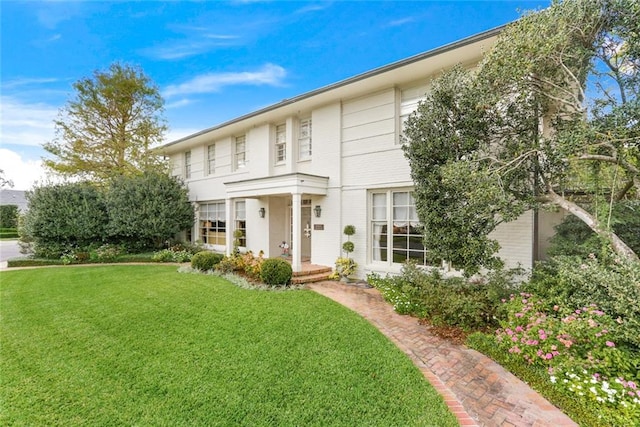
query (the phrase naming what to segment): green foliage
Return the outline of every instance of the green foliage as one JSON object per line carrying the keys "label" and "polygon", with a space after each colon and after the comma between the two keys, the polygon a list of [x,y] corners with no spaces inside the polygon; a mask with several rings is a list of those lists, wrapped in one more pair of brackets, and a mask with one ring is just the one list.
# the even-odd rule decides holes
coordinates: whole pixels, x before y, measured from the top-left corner
{"label": "green foliage", "polygon": [[343,243],[342,248],[343,251],[348,254],[349,253],[353,252],[355,247],[353,242],[349,241]]}
{"label": "green foliage", "polygon": [[195,254],[191,259],[191,267],[198,270],[205,271],[212,270],[221,262],[225,255],[208,251],[202,251]]}
{"label": "green foliage", "polygon": [[155,262],[174,262],[179,263],[190,262],[193,256],[190,252],[182,250],[176,251],[172,249],[164,249],[154,253],[151,259]]}
{"label": "green foliage", "polygon": [[194,215],[193,206],[189,203],[187,191],[178,180],[163,173],[147,172],[138,176],[116,178],[112,181],[106,196],[106,205],[109,218],[107,232],[112,240],[122,242],[130,246],[137,245],[143,248],[157,248],[177,234],[193,225]]}
{"label": "green foliage", "polygon": [[507,318],[501,322],[502,328],[496,332],[496,343],[499,348],[530,365],[546,368],[549,374],[549,381],[557,387],[581,400],[589,401],[598,408],[608,408],[610,413],[617,413],[615,425],[627,425],[640,415],[640,397],[636,385],[640,379],[640,352],[615,341],[613,331],[617,328],[618,321],[601,310],[594,304],[582,307],[554,306],[551,310],[547,309],[549,303],[531,294],[512,295],[506,305]]}
{"label": "green foliage", "polygon": [[150,149],[154,144],[161,142],[167,128],[161,115],[164,102],[158,89],[140,69],[114,62],[107,71],[94,71],[93,77],[81,79],[74,84],[75,95],[63,109],[59,118],[54,121],[57,133],[54,141],[44,144],[44,149],[56,157],[45,161],[45,165],[58,173],[103,182],[116,176],[129,176],[138,174],[143,171],[161,170],[165,164],[158,154]]}
{"label": "green foliage", "polygon": [[18,224],[18,205],[0,205],[0,228],[8,228],[13,229],[17,228]]}
{"label": "green foliage", "polygon": [[398,313],[409,314],[422,318],[428,318],[432,324],[440,325],[457,326],[467,330],[479,329],[497,325],[501,300],[516,288],[515,280],[517,271],[504,271],[494,272],[489,276],[471,281],[455,277],[445,278],[436,270],[426,271],[411,263],[406,263],[399,276],[388,276],[384,278],[374,274],[368,277],[368,282],[380,291],[385,299],[392,304]]}
{"label": "green foliage", "polygon": [[54,258],[60,257],[64,252],[73,252],[79,248],[86,247],[95,242],[102,242],[105,236],[105,227],[108,221],[103,196],[94,186],[84,182],[51,185],[47,187],[38,187],[27,193],[29,208],[25,216],[22,232],[28,237],[34,240],[34,251],[36,256]]}
{"label": "green foliage", "polygon": [[14,185],[13,181],[9,179],[6,178],[4,170],[0,169],[0,188],[9,187],[13,187]]}
{"label": "green foliage", "polygon": [[626,343],[640,349],[640,283],[640,264],[619,259],[608,262],[601,261],[593,257],[583,260],[576,257],[557,257],[538,266],[535,271],[531,281],[524,289],[538,296],[551,306],[582,308],[595,304],[605,313],[618,321],[611,331],[612,341]]}
{"label": "green foliage", "polygon": [[584,400],[577,400],[574,392],[568,393],[549,381],[549,374],[547,370],[523,363],[521,358],[511,353],[506,352],[498,346],[494,336],[478,332],[468,336],[465,345],[490,357],[526,383],[569,416],[572,420],[582,426],[599,427],[609,427],[615,425],[625,425],[612,422],[617,413],[612,413],[605,408],[601,408],[597,411],[593,411],[593,404]]}
{"label": "green foliage", "polygon": [[262,262],[260,278],[264,284],[275,286],[285,286],[289,284],[293,274],[291,266],[287,261],[279,258],[268,258]]}
{"label": "green foliage", "polygon": [[541,202],[560,206],[581,219],[619,255],[637,261],[637,256],[608,226],[597,211],[585,211],[571,195],[578,194],[589,202],[638,197],[640,177],[640,111],[637,96],[640,92],[640,42],[637,36],[640,8],[634,0],[586,0],[556,2],[542,11],[528,15],[505,28],[474,74],[457,67],[437,78],[416,113],[407,120],[405,134],[405,153],[410,162],[418,215],[424,226],[425,246],[469,275],[483,266],[491,268],[496,265],[497,243],[487,237],[500,222],[513,220],[524,210],[537,208]]}
{"label": "green foliage", "polygon": [[3,228],[5,229],[0,229],[0,239],[14,238],[18,238],[19,234],[17,228]]}
{"label": "green foliage", "polygon": [[502,220],[515,219],[523,210],[523,205],[507,193],[498,185],[499,177],[482,167],[482,163],[476,161],[482,144],[489,144],[491,139],[488,128],[488,112],[474,107],[481,102],[479,93],[475,89],[471,75],[460,67],[455,67],[434,82],[424,101],[420,103],[418,109],[406,122],[404,151],[410,165],[412,178],[416,186],[414,194],[418,215],[424,227],[423,242],[436,257],[447,260],[470,276],[478,272],[481,267],[494,268],[501,266],[500,260],[493,255],[499,248],[497,241],[486,237]]}
{"label": "green foliage", "polygon": [[333,279],[344,278],[348,278],[353,275],[354,275],[357,270],[358,264],[352,258],[346,258],[340,257],[336,259],[334,273],[330,277]]}
{"label": "green foliage", "polygon": [[354,235],[356,231],[355,226],[351,225],[346,225],[344,228],[343,233],[348,236],[350,236]]}
{"label": "green foliage", "polygon": [[[574,216],[568,215],[555,229],[556,233],[551,240],[551,245],[547,252],[551,256],[575,255],[585,258],[590,254],[600,254],[604,247],[608,246],[595,232]],[[612,215],[612,227],[614,232],[627,243],[634,252],[640,253],[640,201],[631,200],[617,203],[613,206]]]}
{"label": "green foliage", "polygon": [[96,262],[113,262],[121,255],[125,252],[121,246],[113,244],[107,243],[96,248],[90,251],[90,257],[91,261]]}

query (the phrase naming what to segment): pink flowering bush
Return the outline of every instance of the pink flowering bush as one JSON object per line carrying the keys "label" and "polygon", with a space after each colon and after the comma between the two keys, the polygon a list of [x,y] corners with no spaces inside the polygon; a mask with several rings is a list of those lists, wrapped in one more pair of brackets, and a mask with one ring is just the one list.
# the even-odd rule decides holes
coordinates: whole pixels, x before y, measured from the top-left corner
{"label": "pink flowering bush", "polygon": [[611,334],[618,322],[593,304],[575,309],[566,316],[567,310],[555,305],[550,309],[545,301],[531,294],[523,292],[504,301],[506,320],[501,321],[501,328],[496,331],[496,340],[499,346],[513,358],[520,358],[528,364],[545,368],[549,374],[549,380],[559,388],[563,389],[581,399],[592,400],[597,404],[615,409],[623,419],[640,419],[640,391],[637,386],[640,382],[640,354],[632,348],[617,344]]}

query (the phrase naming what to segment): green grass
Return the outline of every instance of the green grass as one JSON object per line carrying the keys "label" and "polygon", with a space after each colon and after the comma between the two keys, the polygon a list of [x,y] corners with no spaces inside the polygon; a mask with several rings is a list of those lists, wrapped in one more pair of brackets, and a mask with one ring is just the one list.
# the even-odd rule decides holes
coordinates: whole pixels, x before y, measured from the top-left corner
{"label": "green grass", "polygon": [[1,334],[0,425],[208,425],[284,426],[313,425],[422,426],[453,426],[458,424],[441,399],[406,356],[360,316],[310,291],[270,292],[242,290],[215,276],[180,274],[171,266],[101,266],[76,268],[48,268],[0,273]]}

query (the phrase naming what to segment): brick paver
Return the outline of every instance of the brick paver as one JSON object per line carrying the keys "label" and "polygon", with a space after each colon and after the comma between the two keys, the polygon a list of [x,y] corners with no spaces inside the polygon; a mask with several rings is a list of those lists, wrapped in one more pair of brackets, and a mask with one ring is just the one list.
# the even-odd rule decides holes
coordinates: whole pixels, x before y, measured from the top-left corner
{"label": "brick paver", "polygon": [[309,289],[330,298],[362,315],[405,352],[442,396],[450,409],[457,417],[461,426],[555,426],[578,426],[574,422],[540,395],[492,360],[478,352],[461,345],[457,345],[431,334],[428,326],[420,325],[415,318],[395,313],[392,307],[384,301],[377,290],[327,281],[307,285]]}

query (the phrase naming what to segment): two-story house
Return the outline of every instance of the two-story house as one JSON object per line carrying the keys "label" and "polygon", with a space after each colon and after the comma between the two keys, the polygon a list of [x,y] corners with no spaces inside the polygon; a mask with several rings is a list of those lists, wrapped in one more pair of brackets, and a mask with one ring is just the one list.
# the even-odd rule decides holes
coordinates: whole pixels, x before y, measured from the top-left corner
{"label": "two-story house", "polygon": [[[351,237],[356,249],[351,255],[359,265],[359,275],[364,276],[368,271],[398,272],[404,260],[412,259],[423,265],[441,265],[441,261],[434,260],[421,242],[409,168],[401,147],[401,134],[404,121],[429,89],[429,81],[443,71],[459,63],[472,68],[495,40],[500,29],[494,29],[437,49],[400,61],[298,96],[164,145],[161,150],[170,158],[174,174],[182,177],[188,186],[190,199],[196,206],[197,217],[189,238],[203,243],[215,251],[230,253],[234,245],[234,230],[241,230],[240,246],[242,250],[263,251],[267,257],[281,256],[283,241],[288,245],[294,271],[300,270],[303,261],[330,266],[342,255],[343,229],[346,224],[355,225],[356,234]],[[543,252],[554,214],[528,212],[517,220],[503,225],[493,233],[502,246],[500,254],[509,266],[530,267]]]}

